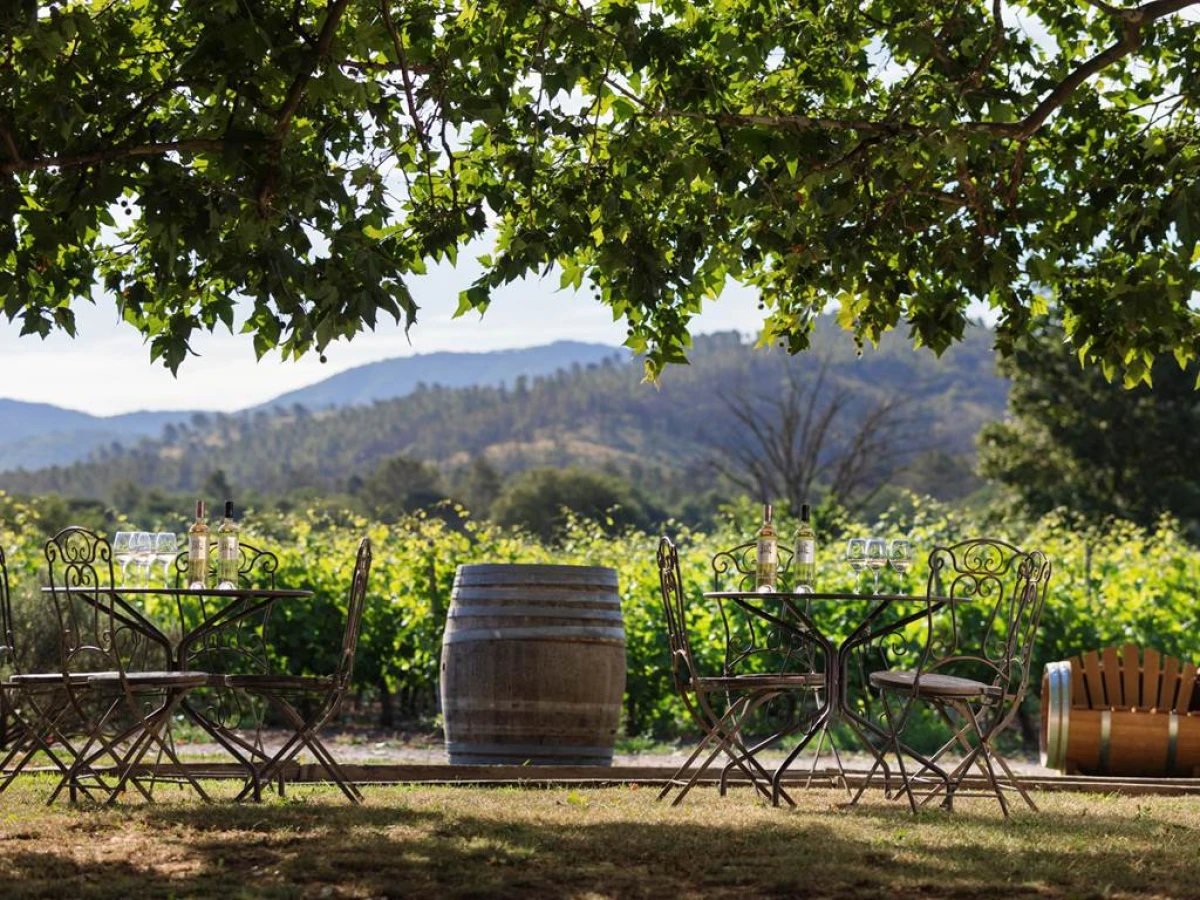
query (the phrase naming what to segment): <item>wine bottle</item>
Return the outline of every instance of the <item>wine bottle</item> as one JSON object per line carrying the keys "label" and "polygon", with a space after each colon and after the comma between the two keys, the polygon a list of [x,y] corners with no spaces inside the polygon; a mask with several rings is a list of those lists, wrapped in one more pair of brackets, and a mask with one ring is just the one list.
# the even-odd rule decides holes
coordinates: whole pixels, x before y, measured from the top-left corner
{"label": "wine bottle", "polygon": [[801,520],[794,537],[794,560],[795,574],[794,583],[796,592],[813,592],[815,577],[816,534],[810,522],[810,506],[804,503],[801,507]]}
{"label": "wine bottle", "polygon": [[210,531],[205,519],[206,513],[204,500],[198,500],[196,506],[196,519],[188,531],[188,569],[187,584],[190,589],[203,589],[207,586],[208,568],[208,558]]}
{"label": "wine bottle", "polygon": [[238,529],[233,520],[233,501],[226,501],[223,520],[217,531],[217,589],[228,590],[236,589],[240,565]]}
{"label": "wine bottle", "polygon": [[757,535],[756,556],[756,590],[760,592],[771,592],[775,590],[778,564],[777,539],[776,531],[772,523],[772,506],[764,503],[764,522]]}

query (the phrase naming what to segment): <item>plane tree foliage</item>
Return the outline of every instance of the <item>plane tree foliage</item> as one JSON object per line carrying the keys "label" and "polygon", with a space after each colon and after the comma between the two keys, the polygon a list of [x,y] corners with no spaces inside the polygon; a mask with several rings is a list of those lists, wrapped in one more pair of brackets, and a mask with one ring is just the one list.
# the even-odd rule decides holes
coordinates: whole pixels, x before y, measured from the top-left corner
{"label": "plane tree foliage", "polygon": [[464,283],[459,311],[485,310],[498,287],[551,272],[565,286],[590,289],[628,328],[628,345],[645,354],[651,375],[686,356],[691,318],[731,280],[761,292],[764,342],[804,351],[817,313],[832,304],[859,342],[898,326],[937,353],[962,336],[972,300],[994,309],[998,350],[1007,354],[1050,299],[1061,307],[1071,346],[1109,375],[1138,383],[1167,352],[1193,358],[1200,329],[1191,305],[1200,275],[1199,0],[946,0],[703,0],[184,0],[17,0],[0,10],[0,302],[26,333],[74,332],[77,304],[111,292],[128,323],[149,337],[152,356],[176,370],[197,330],[240,326],[261,354],[318,352],[385,319],[414,323],[413,276],[484,241],[481,275]]}

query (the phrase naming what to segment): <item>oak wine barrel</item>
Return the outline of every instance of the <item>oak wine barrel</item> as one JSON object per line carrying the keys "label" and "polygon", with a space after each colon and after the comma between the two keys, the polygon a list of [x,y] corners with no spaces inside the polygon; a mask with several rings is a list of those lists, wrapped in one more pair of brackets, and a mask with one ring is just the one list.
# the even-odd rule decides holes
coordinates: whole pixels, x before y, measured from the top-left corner
{"label": "oak wine barrel", "polygon": [[440,694],[447,750],[451,764],[611,765],[626,679],[625,638],[616,570],[605,567],[549,565],[488,564],[457,567],[442,649]]}
{"label": "oak wine barrel", "polygon": [[1044,766],[1070,773],[1133,777],[1192,776],[1200,764],[1200,715],[1141,708],[1090,708],[1072,704],[1072,674],[1070,661],[1048,663],[1043,676],[1041,722],[1041,761]]}

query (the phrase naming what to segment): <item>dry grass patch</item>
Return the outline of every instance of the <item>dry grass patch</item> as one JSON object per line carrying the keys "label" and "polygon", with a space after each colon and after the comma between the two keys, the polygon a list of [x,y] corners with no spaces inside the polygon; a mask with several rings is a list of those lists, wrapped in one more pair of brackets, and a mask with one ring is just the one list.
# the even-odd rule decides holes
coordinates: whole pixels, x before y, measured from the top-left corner
{"label": "dry grass patch", "polygon": [[5,900],[45,897],[268,897],[854,897],[1200,897],[1200,798],[1130,798],[1062,794],[1041,796],[1042,814],[1020,814],[1007,824],[987,801],[965,801],[953,816],[934,810],[914,818],[904,808],[877,797],[856,810],[839,810],[837,792],[798,792],[799,810],[777,810],[761,805],[744,789],[720,799],[712,790],[698,790],[681,809],[656,804],[651,789],[539,790],[426,787],[374,787],[362,809],[349,807],[332,788],[297,789],[289,799],[255,806],[219,802],[208,807],[171,788],[161,791],[161,803],[104,809],[42,805],[50,783],[25,780],[0,798],[0,883]]}

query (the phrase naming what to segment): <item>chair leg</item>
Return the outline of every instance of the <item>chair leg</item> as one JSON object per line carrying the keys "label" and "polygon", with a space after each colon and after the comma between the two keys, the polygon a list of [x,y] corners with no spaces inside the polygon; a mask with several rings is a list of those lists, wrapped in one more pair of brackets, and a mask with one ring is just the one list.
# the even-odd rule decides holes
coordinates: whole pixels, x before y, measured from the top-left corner
{"label": "chair leg", "polygon": [[[673,788],[680,790],[672,802],[673,807],[679,805],[687,794],[718,756],[725,753],[746,776],[755,789],[769,799],[764,783],[760,779],[768,774],[741,741],[739,737],[741,722],[766,700],[769,695],[757,698],[739,697],[733,702],[722,716],[718,717],[710,713],[710,717],[715,723],[682,766],[675,773],[656,799],[663,800]],[[685,783],[681,785],[680,781],[699,757],[711,745],[713,750]],[[760,774],[756,776],[749,767],[757,768]]]}
{"label": "chair leg", "polygon": [[185,696],[184,692],[170,691],[161,705],[142,720],[142,731],[126,756],[120,777],[105,802],[113,804],[133,776],[133,772],[153,747],[157,746],[160,760],[164,754],[182,773],[184,778],[204,802],[211,802],[211,798],[192,774],[185,768],[168,740],[164,738],[162,733]]}

